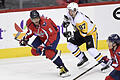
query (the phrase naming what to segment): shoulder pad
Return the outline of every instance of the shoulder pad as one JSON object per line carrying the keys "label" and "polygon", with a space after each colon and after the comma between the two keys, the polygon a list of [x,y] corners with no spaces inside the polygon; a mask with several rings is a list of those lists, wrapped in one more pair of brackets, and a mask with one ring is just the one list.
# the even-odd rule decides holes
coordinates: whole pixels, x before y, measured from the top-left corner
{"label": "shoulder pad", "polygon": [[26,23],[26,26],[30,24],[31,23],[32,23],[31,19],[29,18]]}

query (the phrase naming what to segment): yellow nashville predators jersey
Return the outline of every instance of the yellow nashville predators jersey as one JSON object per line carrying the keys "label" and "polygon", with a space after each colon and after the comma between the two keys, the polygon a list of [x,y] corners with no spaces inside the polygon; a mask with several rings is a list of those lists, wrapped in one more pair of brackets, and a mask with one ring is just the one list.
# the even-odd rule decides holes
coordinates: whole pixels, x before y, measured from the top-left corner
{"label": "yellow nashville predators jersey", "polygon": [[90,17],[88,17],[82,13],[81,12],[77,12],[76,16],[74,18],[69,15],[69,12],[67,15],[68,19],[69,17],[69,21],[73,26],[75,31],[78,31],[79,29],[80,34],[84,37],[90,35],[92,35],[93,32],[96,32],[96,27],[95,26],[97,25],[93,24],[93,22],[88,18]]}

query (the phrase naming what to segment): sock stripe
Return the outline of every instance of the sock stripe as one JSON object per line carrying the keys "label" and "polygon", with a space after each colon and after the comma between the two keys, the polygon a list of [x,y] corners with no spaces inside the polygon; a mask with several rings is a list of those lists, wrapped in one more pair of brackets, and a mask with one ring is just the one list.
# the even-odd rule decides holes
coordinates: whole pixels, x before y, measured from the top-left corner
{"label": "sock stripe", "polygon": [[78,47],[77,50],[72,53],[73,54],[75,54],[79,49]]}
{"label": "sock stripe", "polygon": [[73,55],[76,56],[82,51],[79,50]]}
{"label": "sock stripe", "polygon": [[77,58],[81,53],[81,52],[76,56]]}
{"label": "sock stripe", "polygon": [[102,54],[100,53],[94,58],[96,59]]}
{"label": "sock stripe", "polygon": [[101,60],[101,59],[103,56],[104,55],[100,55],[96,60],[97,61]]}

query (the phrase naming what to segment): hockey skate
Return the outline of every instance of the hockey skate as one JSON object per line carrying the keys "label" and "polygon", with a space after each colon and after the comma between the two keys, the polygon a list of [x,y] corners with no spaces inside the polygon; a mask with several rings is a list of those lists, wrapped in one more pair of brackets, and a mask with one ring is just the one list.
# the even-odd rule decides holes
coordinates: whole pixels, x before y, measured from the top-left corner
{"label": "hockey skate", "polygon": [[62,78],[67,77],[71,75],[66,67],[60,67],[60,73],[59,74]]}
{"label": "hockey skate", "polygon": [[110,71],[110,67],[113,62],[113,60],[112,59],[108,59],[107,56],[105,56],[99,61],[103,67],[101,68],[101,72],[105,73],[109,71]]}
{"label": "hockey skate", "polygon": [[110,70],[110,66],[107,65],[105,66],[102,68],[101,67],[101,72],[104,73],[111,71]]}
{"label": "hockey skate", "polygon": [[81,68],[87,65],[88,63],[89,65],[88,58],[84,55],[82,59],[77,65],[77,67]]}
{"label": "hockey skate", "polygon": [[101,72],[105,72],[103,73],[110,71],[110,66],[112,65],[113,61],[112,59],[108,59],[106,55],[105,57],[104,55],[102,63],[103,62],[104,63],[104,67],[102,69],[101,67]]}

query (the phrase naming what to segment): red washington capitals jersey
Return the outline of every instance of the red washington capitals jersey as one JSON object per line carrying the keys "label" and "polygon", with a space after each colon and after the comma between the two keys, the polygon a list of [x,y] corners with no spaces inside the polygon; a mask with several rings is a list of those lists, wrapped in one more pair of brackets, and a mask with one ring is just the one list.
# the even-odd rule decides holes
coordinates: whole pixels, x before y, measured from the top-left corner
{"label": "red washington capitals jersey", "polygon": [[33,36],[34,35],[39,36],[42,42],[47,46],[51,44],[56,40],[57,36],[57,32],[59,32],[59,30],[55,23],[49,18],[50,19],[48,19],[44,17],[40,17],[40,24],[38,28],[36,28],[34,24],[31,20],[32,19],[28,19],[27,22],[27,26],[28,30],[26,34],[27,36],[26,37],[27,39]]}
{"label": "red washington capitals jersey", "polygon": [[113,64],[117,64],[119,66],[115,67],[113,65],[113,68],[116,68],[114,69],[120,71],[120,45],[115,51],[114,53],[112,49],[109,50],[111,55],[111,57],[114,61],[113,60]]}

